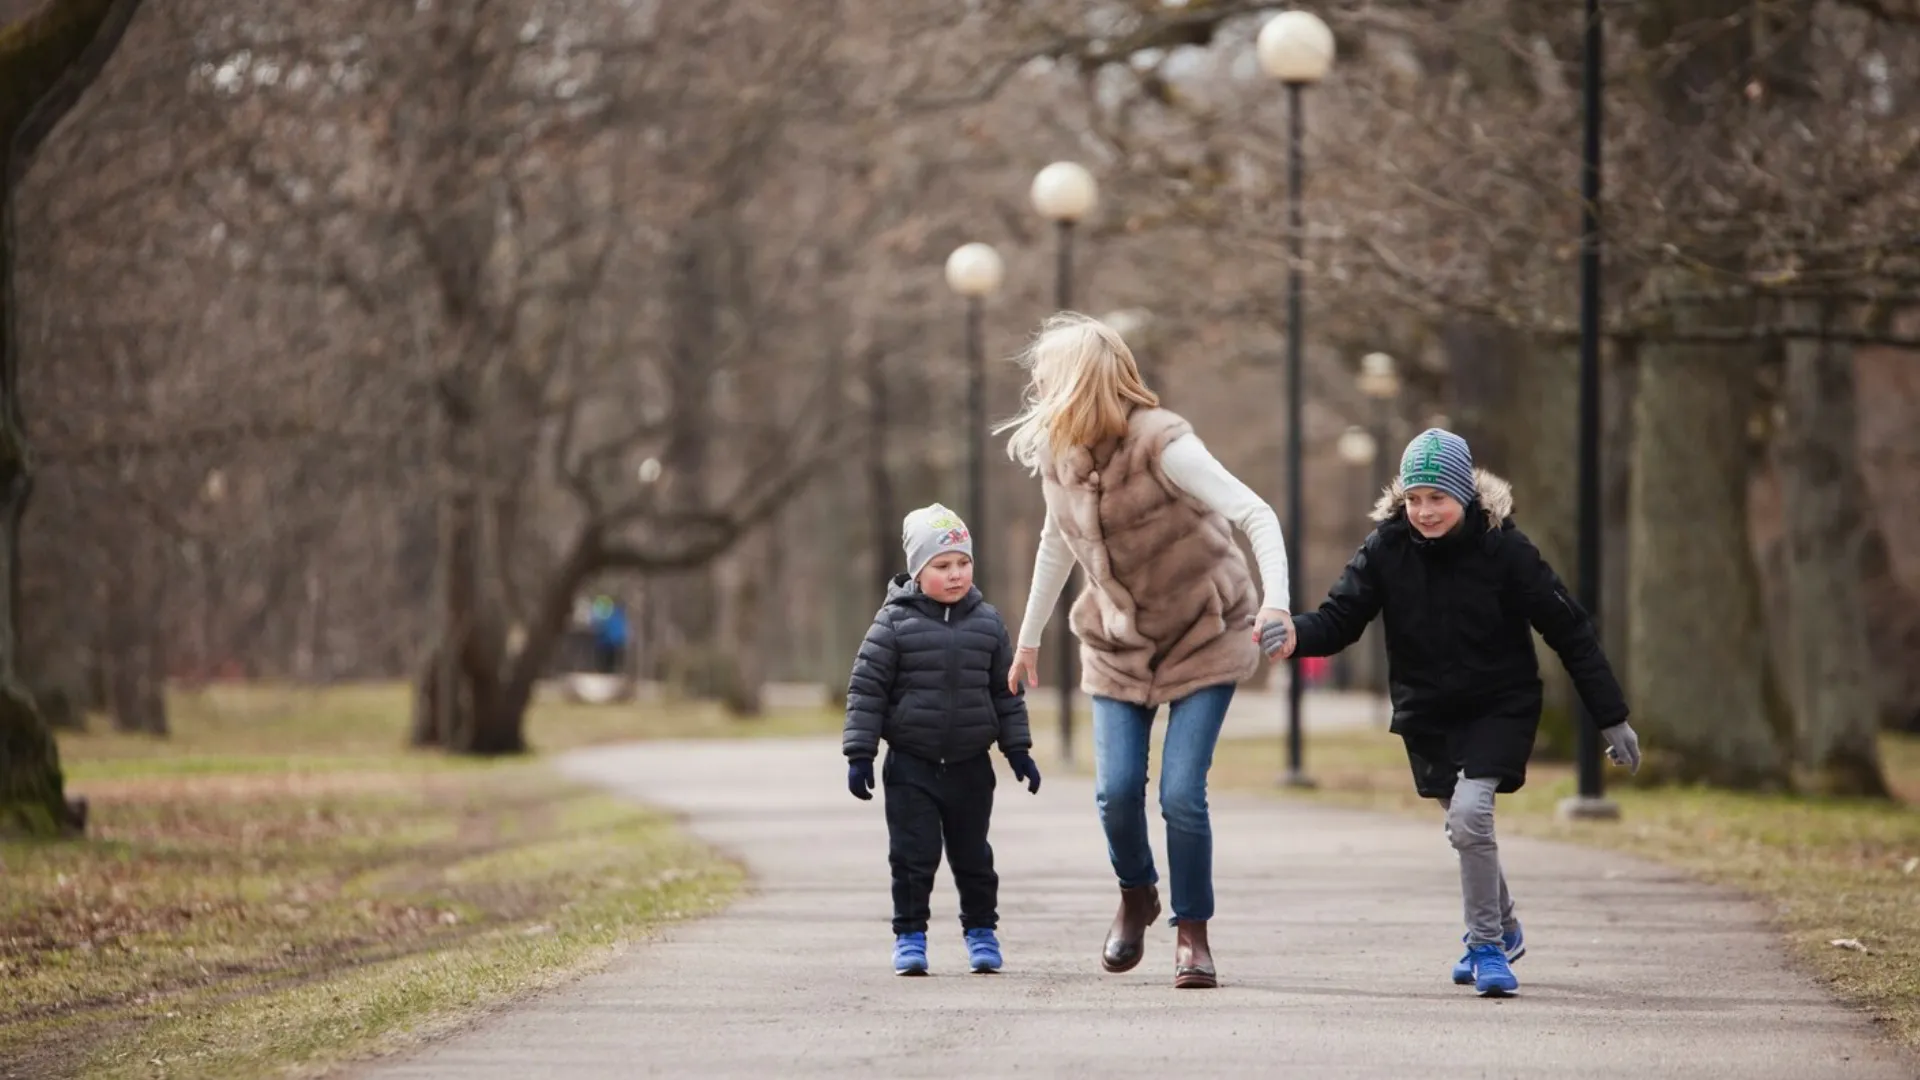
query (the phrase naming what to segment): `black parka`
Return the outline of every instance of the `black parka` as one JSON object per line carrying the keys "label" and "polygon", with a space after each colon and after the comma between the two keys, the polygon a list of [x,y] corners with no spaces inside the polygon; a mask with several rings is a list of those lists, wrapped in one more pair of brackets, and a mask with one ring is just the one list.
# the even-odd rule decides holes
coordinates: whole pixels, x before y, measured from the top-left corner
{"label": "black parka", "polygon": [[1031,736],[1023,694],[1010,691],[1006,685],[1014,651],[1003,619],[975,587],[953,605],[942,604],[922,592],[904,573],[896,577],[859,650],[849,683],[843,749],[848,759],[874,758],[883,739],[895,750],[934,762],[956,762],[982,754],[997,743],[1005,754],[1030,752]]}
{"label": "black parka", "polygon": [[1397,480],[1375,509],[1378,526],[1366,539],[1317,611],[1296,615],[1297,656],[1331,656],[1354,642],[1377,614],[1384,618],[1395,731],[1447,728],[1485,710],[1540,709],[1542,689],[1531,631],[1537,629],[1565,666],[1596,725],[1603,728],[1627,721],[1629,710],[1588,617],[1528,537],[1513,523],[1511,487],[1497,476],[1477,470],[1477,494],[1460,526],[1445,536],[1428,541],[1407,520],[1404,495]]}

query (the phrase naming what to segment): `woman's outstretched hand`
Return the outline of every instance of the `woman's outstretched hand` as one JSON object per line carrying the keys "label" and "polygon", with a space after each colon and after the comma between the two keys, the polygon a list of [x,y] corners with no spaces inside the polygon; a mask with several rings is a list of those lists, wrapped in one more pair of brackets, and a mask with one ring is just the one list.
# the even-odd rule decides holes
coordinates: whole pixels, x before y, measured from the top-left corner
{"label": "woman's outstretched hand", "polygon": [[1287,659],[1292,655],[1297,645],[1293,624],[1289,613],[1280,609],[1267,608],[1260,610],[1251,634],[1269,660]]}
{"label": "woman's outstretched hand", "polygon": [[1038,647],[1020,647],[1016,651],[1008,676],[1008,688],[1011,693],[1020,694],[1024,686],[1036,688],[1039,684]]}

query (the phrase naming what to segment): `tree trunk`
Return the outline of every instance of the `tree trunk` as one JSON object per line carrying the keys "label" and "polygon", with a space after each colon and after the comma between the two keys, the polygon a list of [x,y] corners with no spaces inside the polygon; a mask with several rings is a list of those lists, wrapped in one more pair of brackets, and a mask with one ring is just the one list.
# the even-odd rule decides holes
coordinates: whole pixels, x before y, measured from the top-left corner
{"label": "tree trunk", "polygon": [[1633,449],[1638,440],[1634,414],[1639,382],[1638,348],[1629,343],[1618,343],[1604,355],[1602,367],[1601,479],[1602,493],[1601,552],[1601,600],[1598,618],[1600,635],[1607,655],[1615,660],[1615,670],[1630,701],[1634,699],[1631,671],[1624,662],[1634,612],[1630,603]]}
{"label": "tree trunk", "polygon": [[777,570],[770,565],[775,547],[765,529],[736,547],[733,557],[726,559],[721,577],[725,603],[721,638],[733,660],[734,677],[722,702],[735,718],[757,717],[764,713],[764,690],[766,679],[766,650],[763,635],[775,598],[767,594],[768,582],[778,579]]}
{"label": "tree trunk", "polygon": [[873,566],[868,586],[878,591],[883,590],[899,544],[899,518],[895,516],[895,506],[889,461],[890,435],[888,384],[884,348],[876,342],[868,347],[864,372],[868,401],[867,473]]}
{"label": "tree trunk", "polygon": [[105,624],[107,707],[116,731],[164,737],[170,733],[164,692],[166,667],[159,613],[163,608],[163,575],[156,563],[160,555],[145,535],[133,534],[122,538],[116,575],[108,582]]}
{"label": "tree trunk", "polygon": [[[1873,492],[1885,474],[1880,467],[1868,468],[1882,454],[1903,462],[1920,456],[1920,427],[1908,424],[1877,433],[1863,430],[1860,451],[1870,510],[1861,547],[1861,578],[1874,671],[1877,705],[1883,728],[1920,735],[1920,609],[1920,598],[1898,575],[1888,539],[1888,527],[1904,532],[1903,505],[1893,500],[1892,514]],[[1856,407],[1864,429],[1870,406],[1885,389],[1879,376],[1887,369],[1912,365],[1911,355],[1876,349],[1871,356],[1863,349],[1855,358]]]}
{"label": "tree trunk", "polygon": [[19,392],[20,360],[13,283],[14,255],[13,194],[42,141],[104,69],[139,6],[139,0],[66,0],[45,6],[24,21],[0,29],[0,833],[51,834],[85,829],[85,803],[67,801],[54,737],[15,672],[15,632],[19,623],[20,529],[32,483]]}
{"label": "tree trunk", "polygon": [[460,488],[446,497],[446,515],[442,540],[442,624],[416,692],[411,742],[416,746],[440,746],[453,753],[492,755],[524,752],[524,702],[516,705],[507,691],[507,628],[496,607],[489,602],[479,580],[480,538],[479,503],[468,486],[456,480]]}
{"label": "tree trunk", "polygon": [[[716,370],[723,343],[722,315],[726,287],[728,223],[710,218],[688,222],[678,237],[669,286],[668,389],[671,411],[661,486],[663,498],[673,510],[693,512],[704,506],[709,495],[712,441],[716,425]],[[714,649],[721,597],[712,566],[674,572],[662,577],[660,596],[681,657]]]}
{"label": "tree trunk", "polygon": [[1877,706],[1881,724],[1886,729],[1920,735],[1920,601],[1896,575],[1884,529],[1872,521],[1861,545],[1861,581],[1873,664]]}
{"label": "tree trunk", "polygon": [[[1508,479],[1515,486],[1515,520],[1572,589],[1577,587],[1577,494],[1577,355],[1567,349],[1500,328],[1479,328],[1470,334],[1453,329],[1443,336],[1449,355],[1452,416],[1474,450],[1476,464]],[[1535,639],[1545,693],[1545,709],[1534,753],[1542,758],[1568,760],[1573,756],[1573,684],[1555,655],[1536,634]]]}
{"label": "tree trunk", "polygon": [[[1627,663],[1634,690],[1635,724],[1643,733],[1651,777],[1760,789],[1783,787],[1788,777],[1781,732],[1787,727],[1765,640],[1757,576],[1748,539],[1749,424],[1753,413],[1757,359],[1749,348],[1648,342],[1640,349],[1628,583],[1633,617],[1628,636]],[[1703,325],[1748,325],[1744,312],[1688,311],[1675,316],[1681,330]]]}
{"label": "tree trunk", "polygon": [[1885,797],[1888,793],[1878,753],[1878,722],[1871,653],[1860,569],[1868,506],[1858,458],[1858,425],[1852,350],[1828,341],[1798,341],[1787,344],[1784,385],[1785,423],[1778,445],[1784,516],[1787,680],[1794,706],[1798,778],[1803,788],[1820,793]]}

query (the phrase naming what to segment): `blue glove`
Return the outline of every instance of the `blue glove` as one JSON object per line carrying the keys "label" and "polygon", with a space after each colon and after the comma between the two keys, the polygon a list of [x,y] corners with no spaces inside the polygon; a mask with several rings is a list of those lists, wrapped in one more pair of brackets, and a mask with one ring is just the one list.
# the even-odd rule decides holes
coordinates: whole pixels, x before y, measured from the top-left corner
{"label": "blue glove", "polygon": [[850,759],[848,769],[848,788],[855,797],[864,801],[870,801],[876,783],[872,758]]}
{"label": "blue glove", "polygon": [[1041,774],[1030,754],[1026,752],[1013,752],[1006,756],[1013,775],[1018,779],[1026,782],[1030,793],[1037,793],[1041,783]]}

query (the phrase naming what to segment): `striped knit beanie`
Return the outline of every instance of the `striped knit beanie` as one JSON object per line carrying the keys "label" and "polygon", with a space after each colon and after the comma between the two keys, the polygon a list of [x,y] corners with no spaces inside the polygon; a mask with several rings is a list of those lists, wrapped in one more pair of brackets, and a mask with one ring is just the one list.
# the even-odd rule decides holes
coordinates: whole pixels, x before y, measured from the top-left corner
{"label": "striped knit beanie", "polygon": [[1401,461],[1400,478],[1403,489],[1422,487],[1435,488],[1453,497],[1464,506],[1472,502],[1477,493],[1472,456],[1467,442],[1455,433],[1432,427],[1418,435],[1408,444]]}

